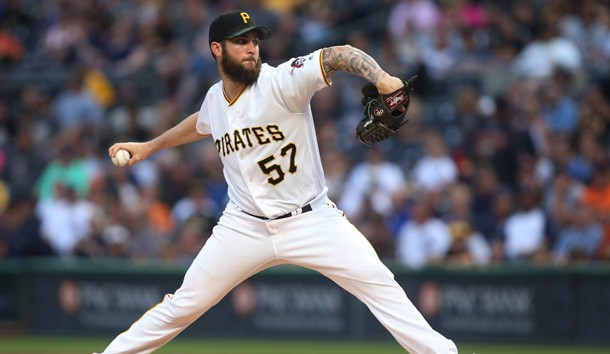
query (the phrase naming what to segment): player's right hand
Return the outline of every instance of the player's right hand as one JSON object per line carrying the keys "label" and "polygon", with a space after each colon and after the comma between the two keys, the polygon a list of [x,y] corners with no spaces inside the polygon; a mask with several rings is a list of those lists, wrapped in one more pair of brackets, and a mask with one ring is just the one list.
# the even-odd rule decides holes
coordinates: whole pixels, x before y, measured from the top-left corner
{"label": "player's right hand", "polygon": [[131,157],[130,158],[128,164],[130,166],[140,161],[145,159],[150,156],[152,152],[147,143],[133,142],[119,142],[121,143],[116,143],[111,146],[108,151],[110,157],[114,157],[117,152],[122,149],[128,151]]}

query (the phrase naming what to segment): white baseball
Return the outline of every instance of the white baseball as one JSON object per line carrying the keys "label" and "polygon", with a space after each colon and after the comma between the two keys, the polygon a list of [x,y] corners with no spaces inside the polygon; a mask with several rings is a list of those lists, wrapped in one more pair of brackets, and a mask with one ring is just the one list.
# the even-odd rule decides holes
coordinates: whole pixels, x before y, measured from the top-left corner
{"label": "white baseball", "polygon": [[130,158],[131,157],[129,152],[125,150],[121,149],[114,155],[116,156],[111,157],[111,159],[115,166],[122,167],[127,165]]}

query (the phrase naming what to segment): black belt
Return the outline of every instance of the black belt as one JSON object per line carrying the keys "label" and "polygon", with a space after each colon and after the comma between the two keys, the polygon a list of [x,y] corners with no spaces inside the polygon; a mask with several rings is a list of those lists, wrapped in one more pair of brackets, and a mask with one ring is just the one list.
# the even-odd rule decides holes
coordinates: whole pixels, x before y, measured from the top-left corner
{"label": "black belt", "polygon": [[296,215],[302,214],[313,210],[311,204],[307,204],[301,208],[283,215],[277,217],[273,219],[268,218],[263,216],[254,215],[242,210],[241,211],[249,215],[257,218],[263,220],[276,220],[290,217]]}

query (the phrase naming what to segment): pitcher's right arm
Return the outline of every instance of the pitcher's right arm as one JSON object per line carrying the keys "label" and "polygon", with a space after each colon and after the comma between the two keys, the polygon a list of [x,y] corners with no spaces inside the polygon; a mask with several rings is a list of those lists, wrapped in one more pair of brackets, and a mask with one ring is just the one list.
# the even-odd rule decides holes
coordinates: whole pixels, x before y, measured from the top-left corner
{"label": "pitcher's right arm", "polygon": [[196,125],[199,112],[195,112],[171,128],[160,135],[146,142],[122,142],[116,143],[109,148],[109,156],[114,156],[118,150],[122,149],[126,150],[130,153],[131,157],[129,161],[129,166],[147,158],[157,151],[182,145],[202,139],[211,135],[201,135],[196,129]]}

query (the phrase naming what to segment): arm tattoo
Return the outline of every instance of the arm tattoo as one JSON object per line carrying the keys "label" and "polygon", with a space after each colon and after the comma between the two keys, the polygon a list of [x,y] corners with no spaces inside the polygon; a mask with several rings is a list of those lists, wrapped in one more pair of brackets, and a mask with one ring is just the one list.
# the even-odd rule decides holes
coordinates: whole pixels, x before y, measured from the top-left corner
{"label": "arm tattoo", "polygon": [[383,71],[373,58],[361,50],[347,45],[343,46],[337,46],[325,48],[322,59],[323,63],[323,67],[328,77],[332,76],[336,71],[343,71],[354,74],[363,78],[374,84],[377,83]]}

